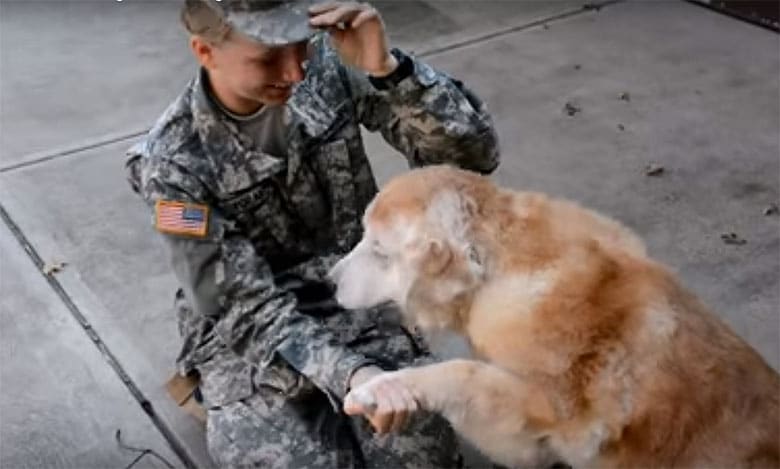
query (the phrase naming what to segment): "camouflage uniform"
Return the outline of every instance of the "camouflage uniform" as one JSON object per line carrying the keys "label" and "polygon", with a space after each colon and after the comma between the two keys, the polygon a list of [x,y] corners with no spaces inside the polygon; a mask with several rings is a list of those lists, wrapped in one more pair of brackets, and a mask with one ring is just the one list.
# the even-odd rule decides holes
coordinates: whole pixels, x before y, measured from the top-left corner
{"label": "camouflage uniform", "polygon": [[183,345],[177,361],[180,372],[200,371],[201,391],[208,413],[207,438],[211,455],[220,466],[294,467],[452,467],[457,450],[451,428],[438,417],[420,414],[408,431],[400,435],[372,437],[364,419],[344,416],[340,407],[353,371],[372,363],[389,370],[429,358],[421,342],[399,325],[396,311],[379,308],[368,311],[344,311],[334,302],[332,286],[324,276],[337,259],[360,241],[362,212],[378,190],[361,139],[359,125],[380,133],[415,166],[445,162],[481,172],[491,172],[498,164],[497,137],[483,103],[460,82],[394,49],[405,71],[398,82],[371,81],[366,75],[342,65],[324,35],[312,38],[312,52],[304,81],[297,85],[286,106],[289,110],[288,153],[284,158],[262,153],[213,105],[204,89],[205,73],[199,74],[159,119],[146,138],[129,151],[128,177],[134,189],[153,210],[157,200],[180,201],[208,208],[206,233],[202,236],[162,235],[170,249],[174,271],[181,284],[175,302]]}

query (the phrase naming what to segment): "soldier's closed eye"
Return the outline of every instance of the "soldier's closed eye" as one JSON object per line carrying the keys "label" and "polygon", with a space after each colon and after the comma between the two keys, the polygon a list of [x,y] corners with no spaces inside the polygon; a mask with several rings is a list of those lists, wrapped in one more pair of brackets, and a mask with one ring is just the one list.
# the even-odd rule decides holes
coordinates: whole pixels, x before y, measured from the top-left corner
{"label": "soldier's closed eye", "polygon": [[266,65],[270,65],[274,63],[277,59],[277,54],[269,53],[258,56],[255,56],[248,59],[249,62],[253,64]]}

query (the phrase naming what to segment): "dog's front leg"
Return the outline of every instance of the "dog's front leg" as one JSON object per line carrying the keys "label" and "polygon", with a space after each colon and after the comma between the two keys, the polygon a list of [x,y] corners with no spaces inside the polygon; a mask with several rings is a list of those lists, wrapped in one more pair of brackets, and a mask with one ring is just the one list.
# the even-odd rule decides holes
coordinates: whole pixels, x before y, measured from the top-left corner
{"label": "dog's front leg", "polygon": [[454,429],[494,461],[512,467],[550,463],[553,456],[546,447],[543,440],[543,429],[553,422],[554,412],[544,393],[521,377],[487,363],[469,360],[452,360],[436,364],[390,372],[379,375],[351,391],[345,399],[345,407],[378,408],[384,405],[377,400],[392,398],[381,392],[390,381],[397,390],[399,386],[409,391],[421,408],[441,414],[450,422]]}

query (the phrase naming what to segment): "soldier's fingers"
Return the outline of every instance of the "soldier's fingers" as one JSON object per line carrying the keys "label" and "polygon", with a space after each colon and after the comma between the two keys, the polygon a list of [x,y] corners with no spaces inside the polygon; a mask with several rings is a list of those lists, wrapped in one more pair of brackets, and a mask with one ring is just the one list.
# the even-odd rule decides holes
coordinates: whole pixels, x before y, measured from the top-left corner
{"label": "soldier's fingers", "polygon": [[378,405],[376,411],[371,417],[372,423],[377,431],[380,433],[385,433],[391,428],[395,409],[392,399],[388,396],[388,392],[384,388],[384,383],[380,383],[376,389],[376,395],[378,399]]}
{"label": "soldier's fingers", "polygon": [[382,434],[387,431],[387,415],[378,411],[377,411],[369,415],[365,415],[371,425],[377,433]]}
{"label": "soldier's fingers", "polygon": [[[398,387],[398,392],[401,397],[404,401],[405,408],[407,412],[406,420],[402,423],[405,426],[412,414],[419,410],[418,404],[416,400],[409,389],[408,390],[406,386],[400,385]],[[403,427],[397,429],[399,431],[403,429]]]}
{"label": "soldier's fingers", "polygon": [[383,382],[379,391],[387,401],[391,409],[388,419],[388,431],[394,431],[405,422],[407,415],[406,403],[404,397],[399,391],[398,386],[391,380]]}
{"label": "soldier's fingers", "polygon": [[368,389],[358,388],[348,393],[344,402],[344,410],[347,415],[356,415],[365,414],[369,415],[376,411],[377,405],[376,398],[372,392]]}
{"label": "soldier's fingers", "polygon": [[340,24],[349,24],[362,10],[362,6],[355,4],[343,4],[334,9],[318,15],[310,19],[311,26],[322,27],[336,26]]}
{"label": "soldier's fingers", "polygon": [[351,28],[359,28],[363,24],[371,20],[377,19],[379,15],[377,11],[373,8],[367,8],[360,12],[351,22]]}
{"label": "soldier's fingers", "polygon": [[321,14],[334,9],[338,7],[341,4],[338,2],[324,2],[322,3],[315,4],[309,7],[308,12],[311,15],[316,15]]}
{"label": "soldier's fingers", "polygon": [[414,413],[418,411],[419,407],[416,400],[409,389],[401,383],[394,380],[392,384],[393,384],[395,388],[394,392],[401,402],[404,410],[397,422],[393,430],[397,432],[403,430]]}
{"label": "soldier's fingers", "polygon": [[345,400],[343,408],[345,413],[348,415],[358,415],[367,413],[365,408],[359,403],[350,399]]}

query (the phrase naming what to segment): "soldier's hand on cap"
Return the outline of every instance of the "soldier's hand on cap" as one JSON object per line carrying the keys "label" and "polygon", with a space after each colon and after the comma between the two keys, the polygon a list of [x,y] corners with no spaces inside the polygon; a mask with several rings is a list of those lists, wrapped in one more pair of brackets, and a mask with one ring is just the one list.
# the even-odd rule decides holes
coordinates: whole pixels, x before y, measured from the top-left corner
{"label": "soldier's hand on cap", "polygon": [[384,25],[380,15],[376,9],[366,3],[342,2],[333,2],[314,5],[309,9],[310,19],[310,24],[314,27],[327,29],[330,33],[334,47],[338,50],[342,60],[349,65],[360,69],[373,76],[382,77],[391,74],[398,65],[398,61],[389,51]]}
{"label": "soldier's hand on cap", "polygon": [[364,415],[379,434],[391,431],[396,432],[404,428],[411,415],[419,409],[417,401],[412,394],[397,377],[398,372],[382,372],[353,387],[344,399],[344,412],[349,415]]}

